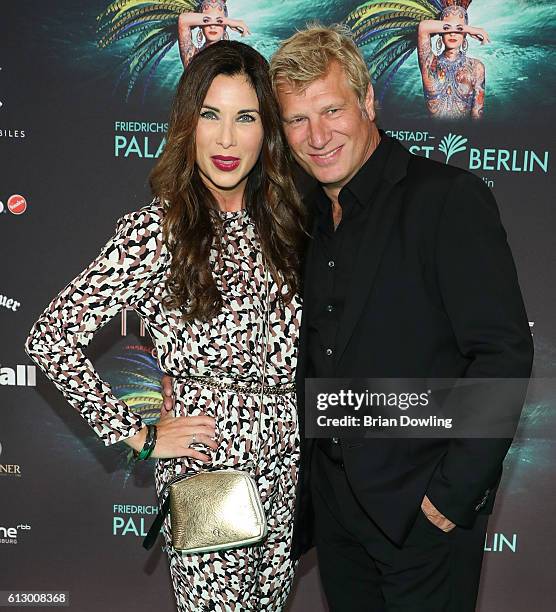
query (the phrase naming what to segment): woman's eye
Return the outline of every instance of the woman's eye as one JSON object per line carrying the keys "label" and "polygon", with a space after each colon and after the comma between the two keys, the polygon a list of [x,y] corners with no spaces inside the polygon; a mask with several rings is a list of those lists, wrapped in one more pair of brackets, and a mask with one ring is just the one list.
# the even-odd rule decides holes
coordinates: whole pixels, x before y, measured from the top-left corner
{"label": "woman's eye", "polygon": [[246,115],[241,115],[238,117],[238,121],[243,122],[253,122],[255,121],[255,117],[254,116],[245,114]]}
{"label": "woman's eye", "polygon": [[202,111],[200,114],[201,117],[205,119],[216,119],[216,114],[212,111]]}

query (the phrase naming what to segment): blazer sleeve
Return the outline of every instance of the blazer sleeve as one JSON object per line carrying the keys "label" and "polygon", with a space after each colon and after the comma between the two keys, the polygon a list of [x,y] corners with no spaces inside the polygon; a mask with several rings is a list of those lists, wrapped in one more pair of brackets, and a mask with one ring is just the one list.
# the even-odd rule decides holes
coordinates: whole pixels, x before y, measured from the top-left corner
{"label": "blazer sleeve", "polygon": [[152,287],[165,258],[165,251],[161,237],[161,213],[158,207],[151,205],[125,215],[118,220],[115,232],[94,260],[54,298],[31,328],[25,343],[25,351],[61,392],[67,400],[86,420],[106,446],[136,434],[143,426],[142,419],[114,395],[109,384],[102,380],[84,352],[94,334],[125,307],[134,307]]}
{"label": "blazer sleeve", "polygon": [[[489,188],[477,177],[469,173],[463,173],[455,179],[453,187],[447,197],[437,231],[435,258],[438,282],[445,310],[448,315],[459,350],[470,361],[464,377],[477,378],[528,379],[531,373],[533,354],[533,344],[513,259],[500,218],[496,202]],[[468,525],[472,523],[476,512],[484,506],[490,493],[495,487],[501,473],[503,460],[512,441],[507,438],[460,438],[451,440],[449,448],[437,468],[427,491],[428,498],[444,515],[457,524]],[[519,417],[525,398],[526,385],[522,385],[523,395],[512,399],[507,411]]]}

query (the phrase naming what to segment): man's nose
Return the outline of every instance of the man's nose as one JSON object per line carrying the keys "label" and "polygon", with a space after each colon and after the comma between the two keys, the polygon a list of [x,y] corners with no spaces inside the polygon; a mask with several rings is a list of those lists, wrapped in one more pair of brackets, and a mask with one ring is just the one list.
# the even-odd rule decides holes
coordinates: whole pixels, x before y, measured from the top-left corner
{"label": "man's nose", "polygon": [[220,124],[220,128],[218,134],[217,140],[217,144],[221,145],[224,148],[228,148],[236,144],[235,125],[233,120],[222,120]]}
{"label": "man's nose", "polygon": [[324,123],[321,119],[310,120],[309,127],[309,142],[310,146],[318,149],[322,149],[329,142],[331,137],[331,133]]}

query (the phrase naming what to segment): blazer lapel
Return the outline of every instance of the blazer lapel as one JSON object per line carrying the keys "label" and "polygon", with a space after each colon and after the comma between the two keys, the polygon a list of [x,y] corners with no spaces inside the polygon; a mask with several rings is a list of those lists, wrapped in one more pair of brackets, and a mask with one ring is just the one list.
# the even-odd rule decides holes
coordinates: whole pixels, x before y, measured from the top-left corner
{"label": "blazer lapel", "polygon": [[357,322],[360,318],[374,281],[382,256],[400,209],[403,189],[399,183],[405,176],[410,155],[402,145],[394,141],[376,196],[371,204],[372,208],[364,230],[356,259],[353,263],[353,269],[357,271],[353,276],[348,287],[345,301],[345,305],[339,325],[336,346],[336,364],[338,364],[350,340]]}

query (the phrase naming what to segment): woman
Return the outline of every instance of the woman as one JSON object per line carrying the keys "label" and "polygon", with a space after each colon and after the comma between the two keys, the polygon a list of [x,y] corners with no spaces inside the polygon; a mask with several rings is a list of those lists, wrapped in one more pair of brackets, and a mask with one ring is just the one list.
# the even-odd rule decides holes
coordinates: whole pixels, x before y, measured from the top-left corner
{"label": "woman", "polygon": [[[26,351],[108,445],[122,440],[137,452],[145,449],[146,430],[140,418],[114,396],[82,352],[94,333],[125,306],[137,310],[155,343],[159,367],[173,378],[176,417],[160,421],[152,457],[158,458],[155,475],[158,494],[175,474],[230,467],[248,470],[257,481],[269,527],[269,536],[259,545],[214,553],[183,555],[172,548],[169,520],[163,527],[177,604],[179,611],[282,610],[290,588],[295,567],[289,558],[299,440],[293,384],[300,313],[298,268],[303,239],[301,205],[293,185],[277,105],[272,95],[267,63],[260,54],[240,42],[222,41],[197,54],[180,80],[172,109],[167,144],[150,178],[155,199],[151,204],[120,218],[115,234],[92,263],[54,299],[34,325],[26,342]],[[263,333],[267,301],[266,268],[269,274],[270,328],[265,382],[267,389],[263,407],[259,401],[265,340]],[[263,410],[261,434],[253,434],[259,411]]]}
{"label": "woman", "polygon": [[[228,38],[227,27],[239,32],[242,37],[251,33],[243,20],[234,20],[229,18],[227,9],[226,0],[202,0],[199,4],[199,13],[186,12],[179,15],[178,22],[178,41],[180,56],[185,69],[193,56],[201,50],[218,41]],[[197,46],[195,45],[193,31],[197,27]]]}
{"label": "woman", "polygon": [[[427,108],[432,117],[455,119],[470,117],[478,120],[483,116],[485,92],[485,70],[482,62],[466,55],[468,45],[467,34],[484,44],[490,42],[488,35],[483,29],[469,26],[466,8],[470,1],[463,0],[463,6],[451,2],[443,9],[439,20],[426,19],[420,22],[418,28],[418,57]],[[431,37],[437,35],[437,56],[432,52]]]}

